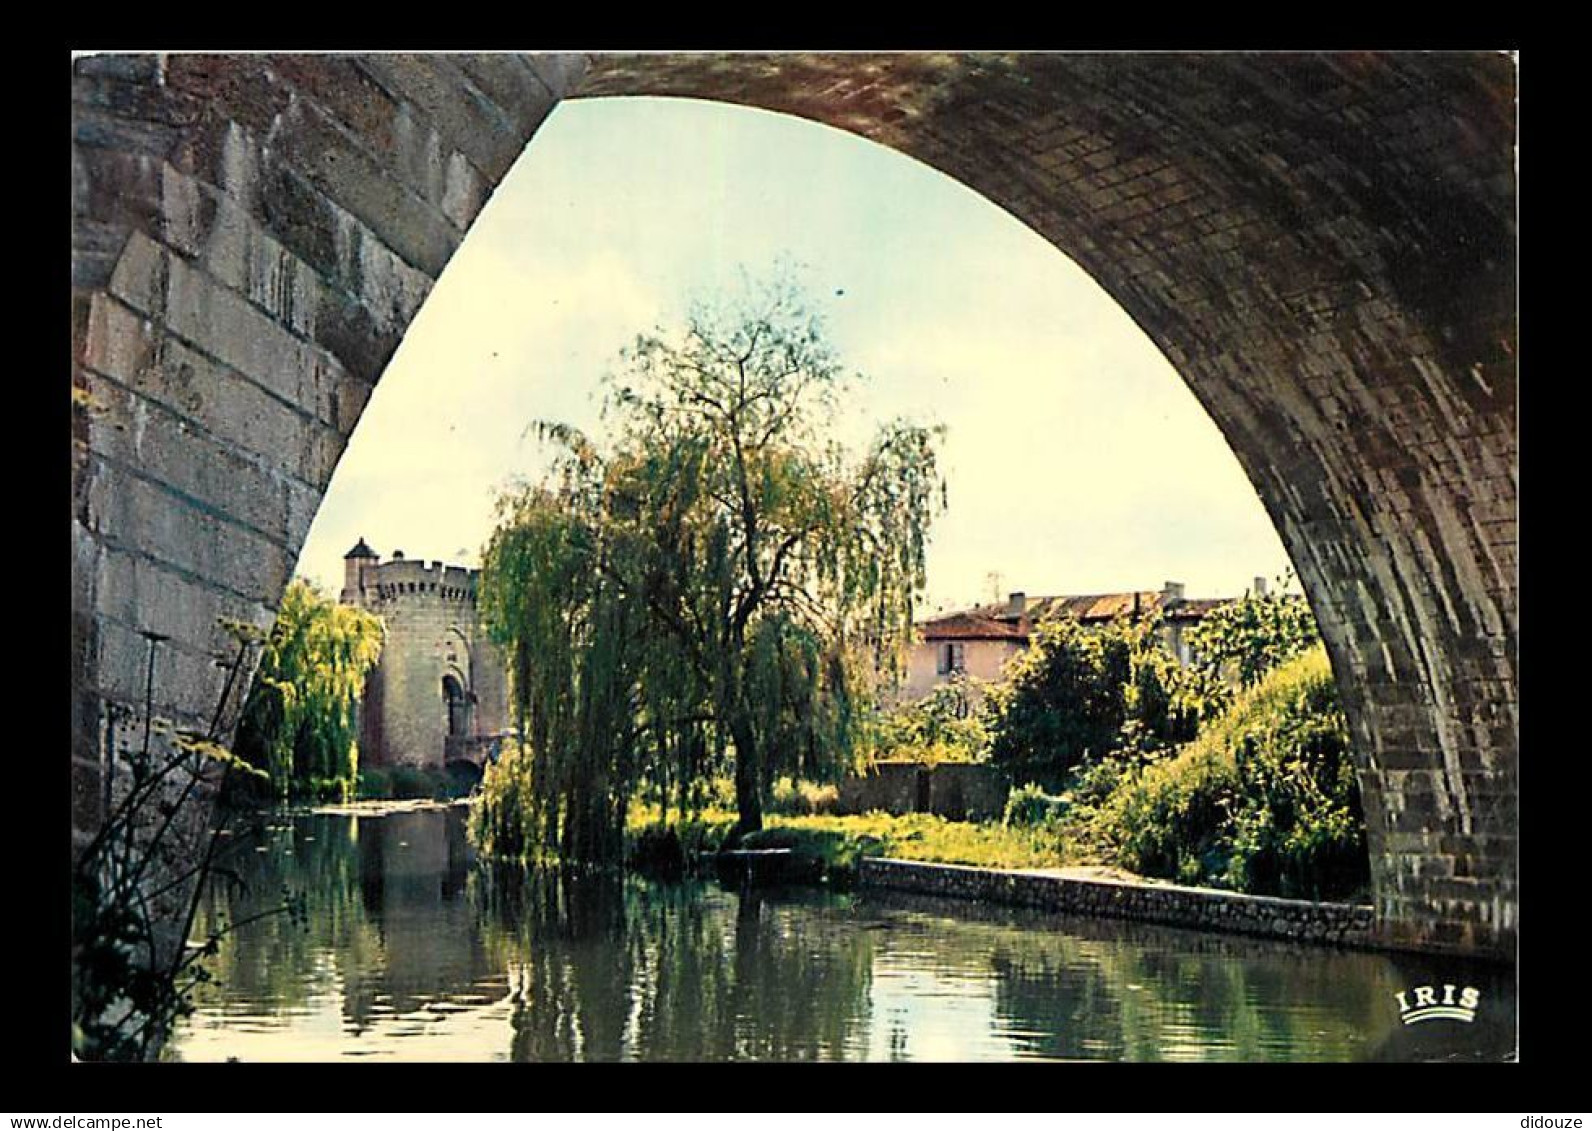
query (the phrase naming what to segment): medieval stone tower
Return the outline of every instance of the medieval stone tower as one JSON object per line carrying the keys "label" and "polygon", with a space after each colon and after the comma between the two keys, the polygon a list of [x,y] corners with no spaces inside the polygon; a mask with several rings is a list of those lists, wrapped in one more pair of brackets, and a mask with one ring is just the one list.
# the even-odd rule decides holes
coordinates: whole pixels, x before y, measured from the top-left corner
{"label": "medieval stone tower", "polygon": [[476,614],[476,585],[480,571],[408,559],[397,549],[386,563],[362,539],[345,556],[345,583],[339,599],[381,617],[386,627],[386,640],[378,666],[369,676],[361,716],[361,757],[364,765],[433,768],[468,763],[479,769],[508,731],[506,668],[501,650],[490,641]]}

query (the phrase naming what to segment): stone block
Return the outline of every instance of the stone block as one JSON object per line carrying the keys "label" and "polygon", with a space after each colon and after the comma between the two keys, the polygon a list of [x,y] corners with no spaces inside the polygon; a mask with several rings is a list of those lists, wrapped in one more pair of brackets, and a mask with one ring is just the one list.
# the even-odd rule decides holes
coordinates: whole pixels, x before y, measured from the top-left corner
{"label": "stone block", "polygon": [[103,819],[103,777],[98,762],[74,758],[71,769],[71,822],[74,833],[83,834],[84,839],[91,838]]}
{"label": "stone block", "polygon": [[331,426],[166,334],[165,330],[113,299],[98,295],[93,301],[86,333],[86,360],[91,369],[177,416],[190,428],[189,435],[206,436],[268,466],[274,465],[306,486],[318,488],[328,481],[344,439]]}
{"label": "stone block", "polygon": [[211,438],[192,435],[186,419],[127,389],[102,382],[95,391],[104,407],[93,420],[89,446],[94,455],[115,466],[119,474],[154,480],[239,523],[282,546],[290,547],[289,498],[295,492],[319,498],[318,492],[278,470]]}
{"label": "stone block", "polygon": [[446,57],[483,93],[507,114],[511,116],[528,136],[557,102],[549,83],[560,81],[552,72],[544,79],[522,55],[459,54]]}
{"label": "stone block", "polygon": [[247,599],[274,598],[283,591],[298,553],[226,520],[224,514],[210,511],[151,483],[131,477],[97,474],[90,488],[90,530],[109,545],[144,555],[173,569]]}
{"label": "stone block", "polygon": [[493,184],[503,176],[521,152],[528,137],[528,130],[516,125],[503,109],[465,87],[469,77],[445,56],[387,55],[358,56],[356,65],[393,97],[411,104],[433,124],[439,134],[448,138]]}
{"label": "stone block", "polygon": [[400,180],[368,153],[354,145],[313,107],[296,105],[283,129],[273,136],[273,144],[262,165],[289,165],[328,199],[369,229],[379,240],[415,267],[435,279],[455,250],[464,234],[443,215],[440,206],[442,170],[438,156],[436,203],[431,203],[418,187]]}
{"label": "stone block", "polygon": [[[225,684],[225,671],[216,664],[213,648],[217,640],[211,632],[196,625],[173,626],[200,634],[198,638],[175,637],[159,644],[155,653],[152,703],[155,719],[164,719],[170,726],[201,731],[208,727]],[[100,695],[133,710],[141,739],[142,715],[149,670],[150,644],[138,631],[102,617],[98,623],[100,650],[97,665]]]}
{"label": "stone block", "polygon": [[73,58],[72,67],[75,76],[94,76],[112,78],[129,82],[149,84],[159,80],[159,55],[147,53],[93,52],[80,54]]}
{"label": "stone block", "polygon": [[192,643],[201,643],[222,656],[235,652],[228,636],[216,627],[222,619],[243,621],[265,631],[275,622],[275,609],[258,601],[251,601],[215,588],[129,551],[108,547],[103,554],[96,581],[100,613],[136,630],[147,630],[180,637]]}
{"label": "stone block", "polygon": [[141,234],[134,233],[112,278],[111,294],[183,339],[186,343],[247,377],[281,399],[331,423],[330,386],[343,372],[334,358],[292,334],[236,292]]}

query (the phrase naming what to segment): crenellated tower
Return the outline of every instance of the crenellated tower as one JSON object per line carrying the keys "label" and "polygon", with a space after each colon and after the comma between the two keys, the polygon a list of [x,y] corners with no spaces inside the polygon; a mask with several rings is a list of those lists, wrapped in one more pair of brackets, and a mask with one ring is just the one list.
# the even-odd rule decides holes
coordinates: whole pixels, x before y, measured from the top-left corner
{"label": "crenellated tower", "polygon": [[381,617],[387,632],[380,662],[368,678],[361,714],[361,758],[365,765],[434,768],[465,762],[481,767],[508,731],[506,668],[502,651],[490,640],[477,614],[476,593],[479,571],[437,561],[409,560],[399,549],[385,562],[362,538],[345,556],[345,578],[340,600]]}

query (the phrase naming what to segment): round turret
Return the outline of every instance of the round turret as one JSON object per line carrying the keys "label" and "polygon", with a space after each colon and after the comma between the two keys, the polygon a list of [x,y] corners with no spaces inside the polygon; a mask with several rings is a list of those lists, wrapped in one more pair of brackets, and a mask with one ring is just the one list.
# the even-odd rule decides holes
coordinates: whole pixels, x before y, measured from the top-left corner
{"label": "round turret", "polygon": [[341,599],[343,603],[356,604],[360,602],[361,592],[367,582],[367,571],[379,565],[380,558],[361,536],[357,543],[345,556],[345,574],[344,587]]}

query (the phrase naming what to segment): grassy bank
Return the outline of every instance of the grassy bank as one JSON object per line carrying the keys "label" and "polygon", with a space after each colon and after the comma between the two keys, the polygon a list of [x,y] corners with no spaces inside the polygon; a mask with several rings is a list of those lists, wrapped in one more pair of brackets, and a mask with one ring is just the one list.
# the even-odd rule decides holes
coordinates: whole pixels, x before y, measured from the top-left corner
{"label": "grassy bank", "polygon": [[[768,815],[763,829],[742,839],[737,847],[748,849],[786,848],[822,861],[830,882],[845,886],[855,878],[858,859],[865,855],[1004,868],[1056,867],[1100,862],[1087,856],[1076,842],[1065,840],[1052,828],[1019,828],[997,823],[979,824],[946,820],[929,814],[891,815],[877,812],[858,815]],[[627,857],[638,868],[666,871],[695,867],[723,847],[736,822],[734,812],[713,808],[694,819],[670,826],[663,825],[656,806],[633,806],[627,822]]]}
{"label": "grassy bank", "polygon": [[1164,759],[1123,773],[1103,799],[1076,806],[1062,818],[1074,835],[1092,837],[1111,861],[1137,873],[1197,885],[1294,898],[1364,899],[1370,883],[1363,817],[1348,733],[1325,652],[1319,646],[1276,669],[1236,699],[1233,707],[1192,741]]}
{"label": "grassy bank", "polygon": [[[710,779],[698,794],[705,808],[684,822],[643,793],[626,806],[623,853],[630,866],[661,875],[692,870],[725,848],[786,849],[820,863],[831,882],[850,882],[863,855],[1006,869],[1103,866],[1133,875],[1257,894],[1333,900],[1364,898],[1369,881],[1363,822],[1348,733],[1325,652],[1318,646],[1281,665],[1235,696],[1227,710],[1204,723],[1197,738],[1176,747],[1132,745],[1082,760],[1053,795],[1029,781],[1011,791],[1002,820],[979,823],[952,821],[924,813],[835,815],[836,789],[807,782],[781,782],[771,792],[763,830],[734,842],[733,788],[728,780]],[[531,779],[528,759],[512,755],[491,769],[471,829],[484,855],[513,859],[527,852],[526,790]]]}

